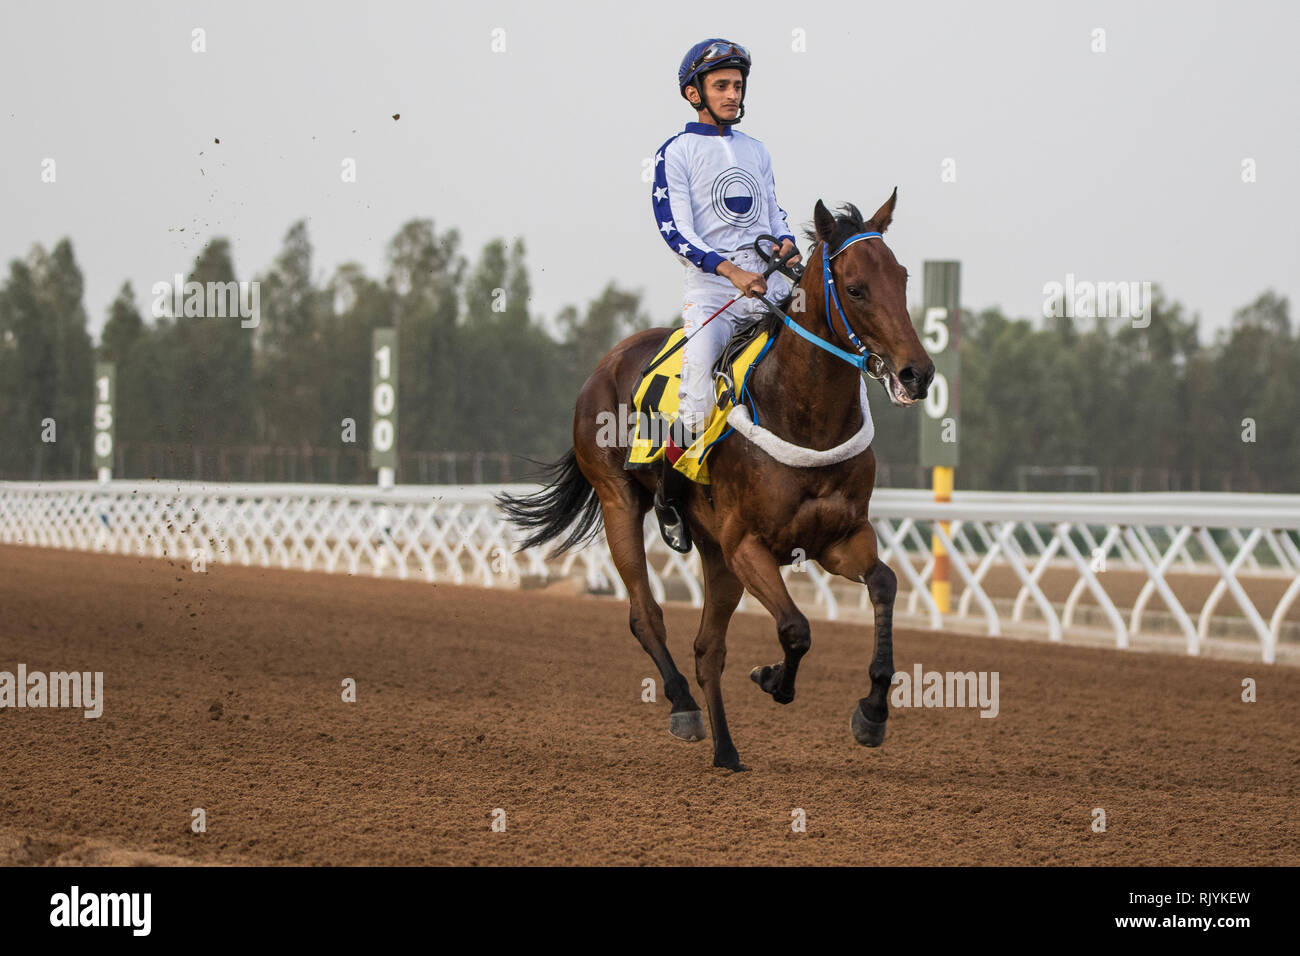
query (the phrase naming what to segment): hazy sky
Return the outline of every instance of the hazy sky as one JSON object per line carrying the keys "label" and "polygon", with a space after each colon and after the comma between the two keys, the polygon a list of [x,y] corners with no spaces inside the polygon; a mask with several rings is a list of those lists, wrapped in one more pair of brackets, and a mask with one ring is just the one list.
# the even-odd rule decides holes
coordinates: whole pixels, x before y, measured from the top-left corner
{"label": "hazy sky", "polygon": [[[721,34],[749,46],[755,58],[742,128],[771,150],[780,201],[800,229],[817,199],[854,201],[869,213],[900,187],[890,246],[916,276],[909,295],[919,301],[922,259],[960,259],[967,308],[999,304],[1014,315],[1040,315],[1045,282],[1154,280],[1216,327],[1267,287],[1297,299],[1300,258],[1300,4],[1253,2],[978,3],[756,2],[719,6],[702,3],[607,4],[568,2],[0,2],[0,254],[5,262],[70,236],[87,279],[85,306],[96,334],[119,284],[130,278],[145,309],[149,286],[185,270],[210,236],[230,238],[241,280],[269,267],[291,222],[307,217],[321,279],[349,259],[380,275],[387,241],[413,216],[460,230],[469,254],[496,236],[525,238],[536,310],[549,319],[566,303],[585,304],[609,280],[644,291],[652,315],[662,321],[681,309],[681,268],[657,233],[642,162],[693,116],[675,91],[676,65],[695,40]],[[356,159],[357,183],[341,182],[342,162]],[[195,28],[206,30],[206,53],[190,51]],[[46,158],[56,160],[57,182],[40,181]],[[1242,183],[1242,162],[1255,161],[1257,182]],[[940,181],[947,158],[955,160],[956,182]],[[1105,52],[1091,52],[1097,28],[1104,29]]]}

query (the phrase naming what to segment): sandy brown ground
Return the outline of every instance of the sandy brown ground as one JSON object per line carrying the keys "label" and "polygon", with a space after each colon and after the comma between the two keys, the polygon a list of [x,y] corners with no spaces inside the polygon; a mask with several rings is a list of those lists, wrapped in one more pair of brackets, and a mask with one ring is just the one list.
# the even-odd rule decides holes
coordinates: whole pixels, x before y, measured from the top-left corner
{"label": "sandy brown ground", "polygon": [[[736,615],[725,689],[733,733],[749,774],[712,769],[710,744],[681,742],[667,734],[667,703],[641,703],[641,681],[655,671],[627,629],[627,605],[614,600],[224,567],[200,575],[166,561],[0,546],[0,670],[103,670],[106,711],[97,721],[66,710],[0,710],[0,863],[618,864],[1296,864],[1300,732],[1300,671],[1281,667],[901,630],[896,634],[896,668],[999,671],[1001,713],[989,720],[968,709],[896,709],[883,749],[864,750],[849,735],[849,714],[866,689],[871,636],[862,624],[814,623],[814,645],[800,672],[798,699],[782,708],[747,681],[749,667],[780,659],[773,626],[764,615]],[[669,607],[670,648],[689,677],[697,611]],[[1258,681],[1258,703],[1240,701],[1242,678]],[[195,806],[209,814],[206,834],[189,832]],[[356,704],[339,699],[344,677],[358,681]],[[808,833],[790,831],[792,808],[807,812]],[[505,808],[507,832],[489,832],[490,813]],[[1097,806],[1108,815],[1105,834],[1089,829]]]}

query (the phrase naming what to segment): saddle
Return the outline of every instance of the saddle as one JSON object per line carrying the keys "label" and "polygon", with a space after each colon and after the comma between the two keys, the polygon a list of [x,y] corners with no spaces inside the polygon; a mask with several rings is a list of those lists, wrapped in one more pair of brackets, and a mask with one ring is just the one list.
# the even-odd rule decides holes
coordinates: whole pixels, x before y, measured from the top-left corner
{"label": "saddle", "polygon": [[[727,344],[713,367],[715,402],[707,424],[674,465],[675,469],[699,484],[709,485],[708,457],[713,448],[732,433],[726,418],[739,401],[748,401],[754,415],[752,399],[746,392],[747,380],[753,369],[767,353],[775,338],[763,329],[762,316],[737,331]],[[684,329],[678,328],[671,333],[644,370],[633,392],[632,414],[635,419],[635,429],[625,462],[626,470],[654,468],[662,458],[670,427],[677,417],[683,348],[673,348],[684,336]]]}

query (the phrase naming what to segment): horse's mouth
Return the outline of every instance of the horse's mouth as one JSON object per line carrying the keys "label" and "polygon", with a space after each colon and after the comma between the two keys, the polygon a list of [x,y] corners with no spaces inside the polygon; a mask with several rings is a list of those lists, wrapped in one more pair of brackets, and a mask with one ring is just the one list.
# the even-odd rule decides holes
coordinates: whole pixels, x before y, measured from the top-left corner
{"label": "horse's mouth", "polygon": [[898,406],[909,406],[915,403],[916,399],[910,396],[897,374],[891,370],[882,382],[892,403]]}

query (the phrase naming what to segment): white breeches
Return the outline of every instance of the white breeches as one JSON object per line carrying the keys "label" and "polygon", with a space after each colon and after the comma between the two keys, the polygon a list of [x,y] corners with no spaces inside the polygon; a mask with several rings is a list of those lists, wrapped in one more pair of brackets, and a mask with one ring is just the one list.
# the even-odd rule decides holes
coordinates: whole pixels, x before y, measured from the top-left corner
{"label": "white breeches", "polygon": [[[684,347],[678,419],[697,434],[706,424],[714,405],[714,391],[711,370],[726,344],[735,332],[766,310],[758,299],[741,297],[720,314],[704,324],[725,302],[741,293],[726,279],[691,267],[686,275],[683,313],[685,333],[691,337]],[[751,249],[726,254],[726,258],[747,271],[761,273],[765,267],[760,257]],[[767,281],[767,298],[777,303],[791,292],[791,285],[784,276],[774,273]]]}

